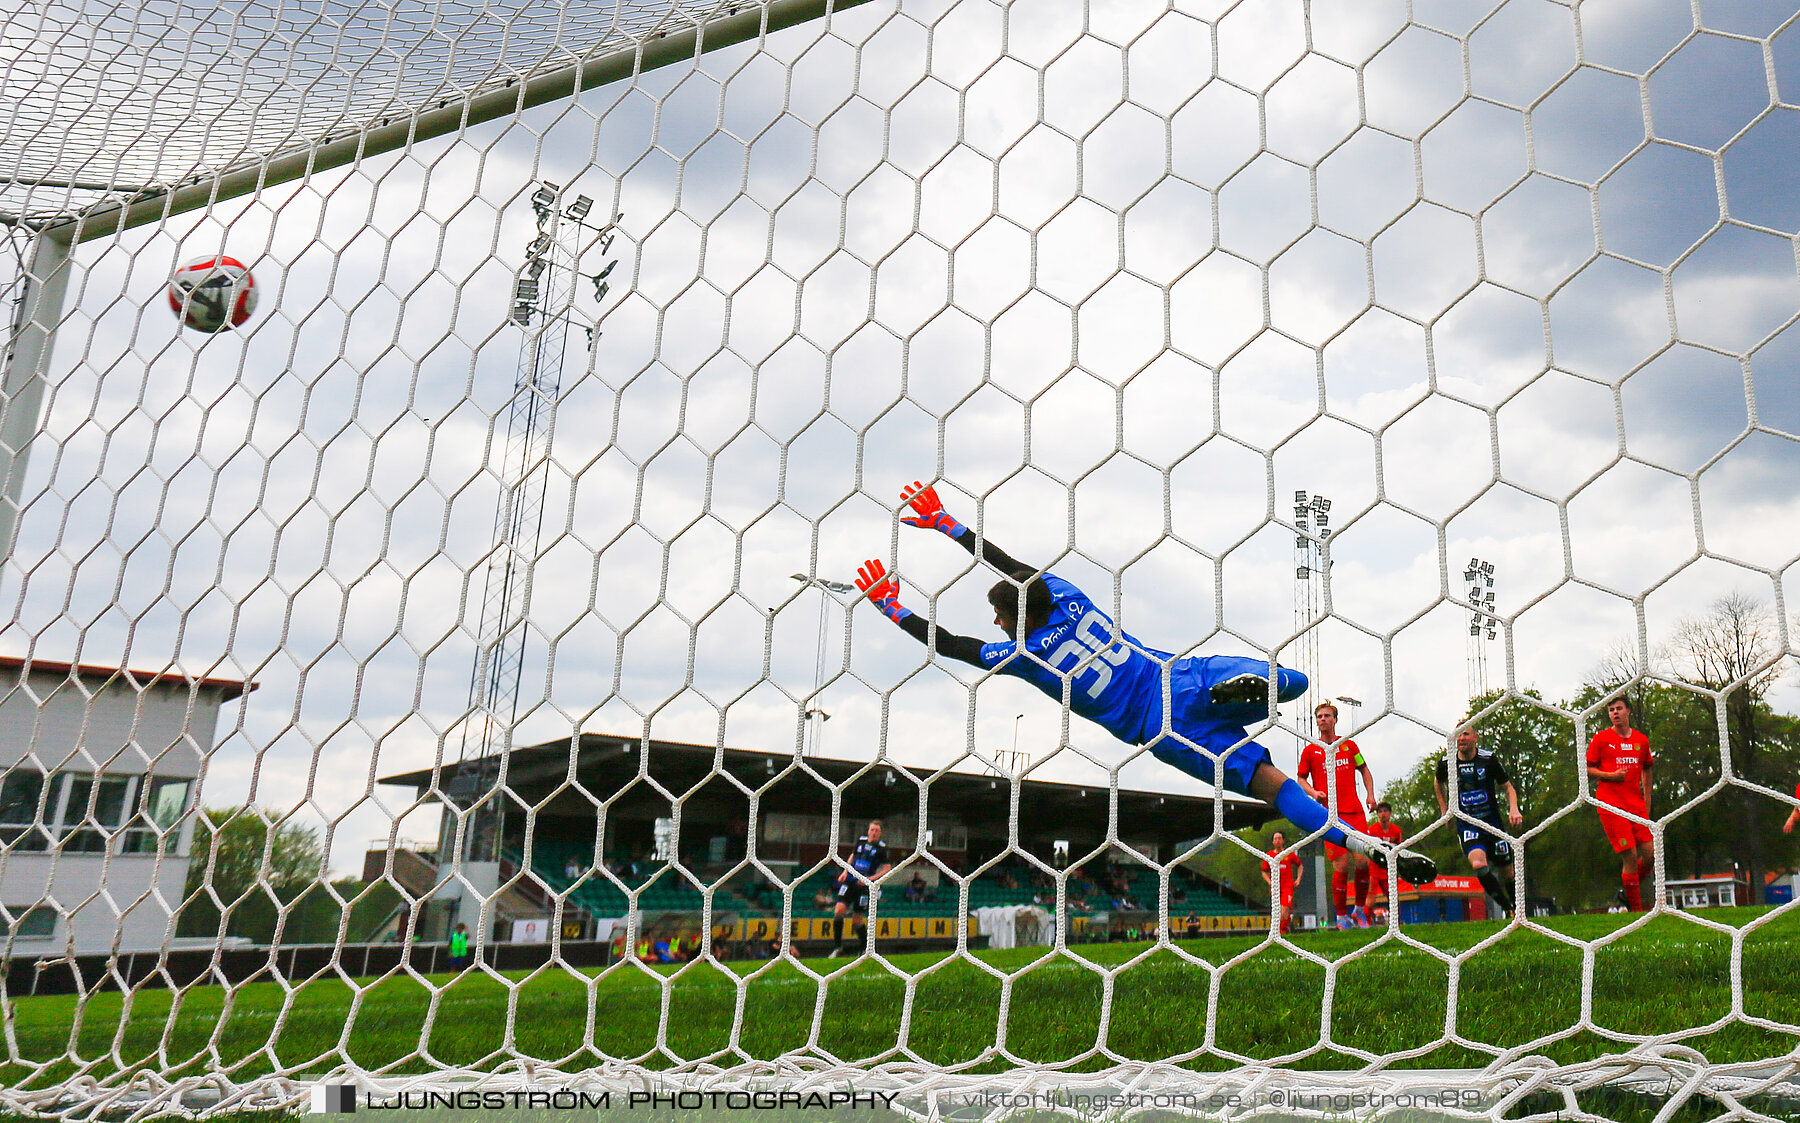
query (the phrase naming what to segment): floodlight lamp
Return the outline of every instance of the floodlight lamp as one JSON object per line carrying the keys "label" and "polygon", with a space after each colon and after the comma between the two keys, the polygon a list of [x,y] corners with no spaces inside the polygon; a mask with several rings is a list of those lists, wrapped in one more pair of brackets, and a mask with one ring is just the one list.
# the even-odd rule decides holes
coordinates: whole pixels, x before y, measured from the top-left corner
{"label": "floodlight lamp", "polygon": [[585,218],[591,209],[593,201],[590,197],[583,195],[578,195],[576,200],[571,204],[566,213],[571,218],[578,220]]}
{"label": "floodlight lamp", "polygon": [[557,186],[546,181],[531,195],[531,201],[534,205],[547,207],[555,204],[561,191]]}

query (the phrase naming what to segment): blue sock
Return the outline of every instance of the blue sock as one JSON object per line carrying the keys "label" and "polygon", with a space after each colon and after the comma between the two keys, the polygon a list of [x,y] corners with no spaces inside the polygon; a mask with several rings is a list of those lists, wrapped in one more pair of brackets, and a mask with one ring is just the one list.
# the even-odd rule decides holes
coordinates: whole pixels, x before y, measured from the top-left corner
{"label": "blue sock", "polygon": [[1289,777],[1278,791],[1274,802],[1277,809],[1291,822],[1305,833],[1310,834],[1330,824],[1322,837],[1335,845],[1345,845],[1347,840],[1342,826],[1330,818],[1328,810],[1310,797],[1296,780]]}

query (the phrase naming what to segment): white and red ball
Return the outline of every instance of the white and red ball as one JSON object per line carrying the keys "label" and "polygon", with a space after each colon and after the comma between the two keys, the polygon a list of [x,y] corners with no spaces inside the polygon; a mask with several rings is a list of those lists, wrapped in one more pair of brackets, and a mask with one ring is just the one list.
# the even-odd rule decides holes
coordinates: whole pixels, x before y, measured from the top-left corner
{"label": "white and red ball", "polygon": [[168,297],[171,308],[187,328],[211,334],[244,324],[254,311],[257,300],[255,281],[249,269],[234,258],[219,255],[198,258],[183,265],[172,275],[168,288]]}

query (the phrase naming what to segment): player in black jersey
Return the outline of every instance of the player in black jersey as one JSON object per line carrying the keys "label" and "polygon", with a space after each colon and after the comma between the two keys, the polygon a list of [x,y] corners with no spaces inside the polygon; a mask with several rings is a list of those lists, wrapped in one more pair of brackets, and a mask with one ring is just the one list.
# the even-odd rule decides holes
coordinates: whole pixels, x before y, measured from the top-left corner
{"label": "player in black jersey", "polygon": [[[1516,909],[1511,892],[1514,858],[1510,843],[1496,834],[1501,828],[1497,795],[1503,789],[1508,801],[1507,821],[1514,830],[1523,824],[1517,793],[1508,773],[1491,751],[1479,748],[1479,731],[1465,727],[1456,733],[1456,755],[1458,808],[1455,827],[1468,860],[1481,884],[1510,916]],[[1437,763],[1434,786],[1441,815],[1448,809],[1448,760],[1440,758]]]}
{"label": "player in black jersey", "polygon": [[854,928],[855,920],[845,921],[846,914],[853,911],[866,917],[872,884],[892,869],[887,848],[882,841],[883,825],[879,819],[869,823],[865,836],[858,841],[850,856],[849,867],[838,875],[834,909],[835,923],[835,941],[830,956],[836,957],[842,954],[846,931]]}

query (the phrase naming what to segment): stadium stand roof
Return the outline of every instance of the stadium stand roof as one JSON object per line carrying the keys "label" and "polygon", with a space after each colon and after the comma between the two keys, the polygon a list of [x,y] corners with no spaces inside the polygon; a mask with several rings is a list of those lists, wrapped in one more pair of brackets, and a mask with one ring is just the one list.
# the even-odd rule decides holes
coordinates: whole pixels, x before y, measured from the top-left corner
{"label": "stadium stand roof", "polygon": [[[759,811],[818,815],[829,812],[831,789],[842,790],[842,814],[847,817],[880,817],[918,813],[920,784],[929,783],[931,812],[959,815],[975,837],[995,830],[1003,839],[1010,816],[1011,784],[994,775],[778,753],[591,733],[582,733],[571,769],[572,741],[564,739],[513,750],[506,764],[505,783],[523,803],[539,806],[540,815],[593,815],[597,801],[612,799],[607,815],[649,819],[668,814],[669,801],[661,792],[686,793],[682,818],[716,821],[744,817],[749,802],[744,790],[760,791]],[[1025,844],[1104,838],[1109,820],[1109,798],[1105,787],[1028,779],[1019,784],[1019,840]],[[1205,837],[1212,831],[1215,806],[1213,798],[1122,789],[1118,793],[1119,837],[1169,844]],[[434,787],[446,791],[459,771],[492,771],[495,760],[472,760],[383,777],[378,783],[416,788],[422,796]],[[1224,802],[1225,830],[1259,826],[1278,815],[1269,805],[1227,794]],[[640,781],[640,748],[648,755],[642,767],[653,784]]]}
{"label": "stadium stand roof", "polygon": [[0,655],[0,682],[14,678],[9,672],[17,672],[20,682],[35,672],[77,678],[109,680],[121,679],[134,688],[152,685],[207,687],[218,688],[222,693],[221,701],[230,701],[258,688],[257,684],[235,679],[191,675],[174,668],[161,671],[155,671]]}

